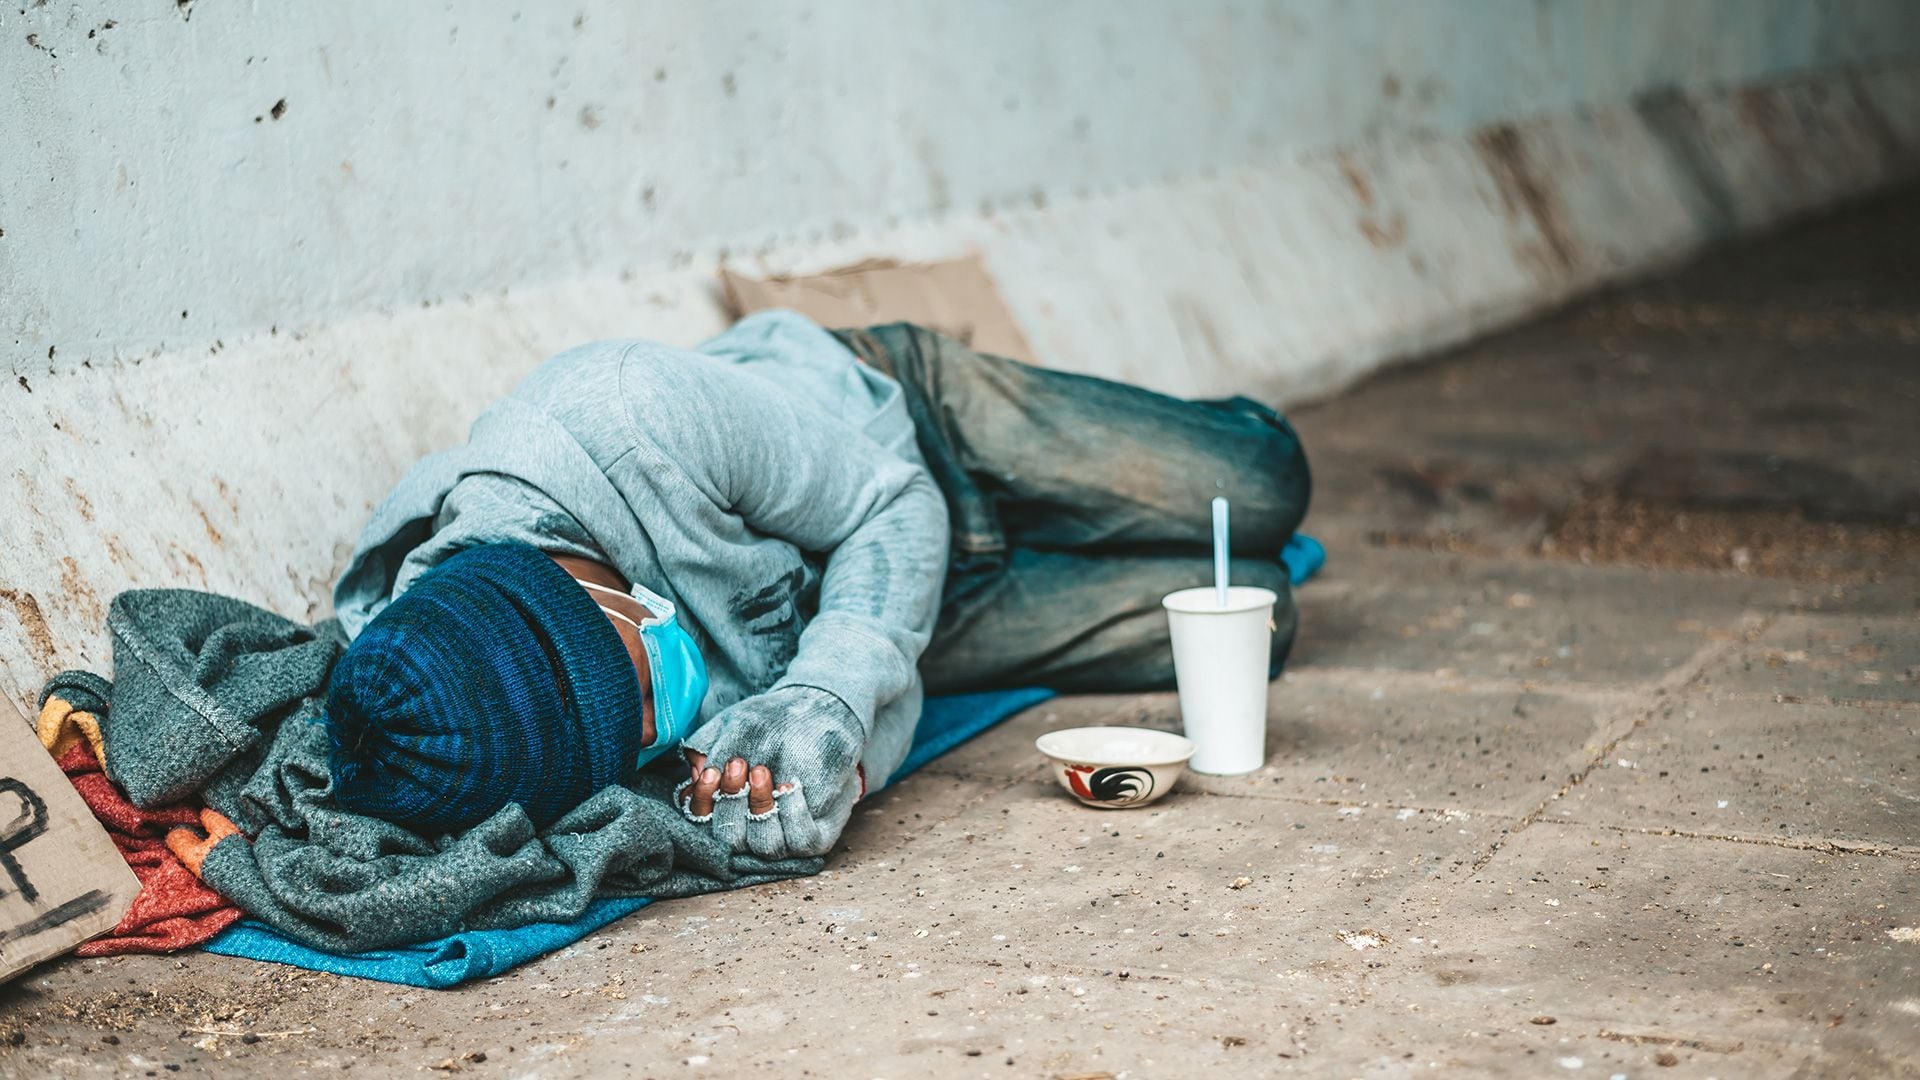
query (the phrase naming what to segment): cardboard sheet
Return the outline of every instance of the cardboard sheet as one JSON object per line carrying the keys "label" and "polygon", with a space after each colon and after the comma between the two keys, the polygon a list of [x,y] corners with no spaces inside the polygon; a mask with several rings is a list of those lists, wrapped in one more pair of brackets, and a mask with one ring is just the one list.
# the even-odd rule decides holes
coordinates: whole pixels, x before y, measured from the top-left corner
{"label": "cardboard sheet", "polygon": [[9,978],[38,962],[63,953],[115,927],[138,893],[139,883],[105,831],[12,704],[0,696],[0,981]]}
{"label": "cardboard sheet", "polygon": [[792,308],[828,328],[858,327],[905,320],[940,331],[980,351],[1033,363],[1032,350],[978,256],[933,263],[904,264],[888,260],[872,260],[810,276],[754,279],[723,268],[721,276],[727,302],[736,317],[771,308]]}

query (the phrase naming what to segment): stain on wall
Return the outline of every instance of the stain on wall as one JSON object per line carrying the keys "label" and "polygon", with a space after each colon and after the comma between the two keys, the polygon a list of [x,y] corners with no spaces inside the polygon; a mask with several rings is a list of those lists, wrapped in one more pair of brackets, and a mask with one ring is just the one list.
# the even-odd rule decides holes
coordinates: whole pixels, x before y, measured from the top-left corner
{"label": "stain on wall", "polygon": [[1503,204],[1510,220],[1530,219],[1539,241],[1524,241],[1523,255],[1563,273],[1574,269],[1579,261],[1579,248],[1564,222],[1563,212],[1554,189],[1553,179],[1530,160],[1527,144],[1520,128],[1513,124],[1501,124],[1475,135],[1474,143],[1497,186]]}

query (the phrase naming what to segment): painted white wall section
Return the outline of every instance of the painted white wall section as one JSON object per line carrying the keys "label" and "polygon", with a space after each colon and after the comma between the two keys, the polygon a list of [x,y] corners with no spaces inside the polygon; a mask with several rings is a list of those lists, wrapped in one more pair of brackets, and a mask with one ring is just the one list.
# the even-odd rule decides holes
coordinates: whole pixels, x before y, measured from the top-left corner
{"label": "painted white wall section", "polygon": [[15,0],[0,9],[0,628],[0,691],[22,704],[60,667],[108,668],[104,604],[123,587],[172,585],[229,591],[297,617],[324,615],[329,587],[368,511],[415,458],[458,441],[472,417],[547,354],[587,338],[638,335],[688,343],[722,327],[713,270],[806,271],[865,257],[982,254],[1043,361],[1187,394],[1243,392],[1281,402],[1327,392],[1390,359],[1448,344],[1609,280],[1915,174],[1920,128],[1920,3],[1723,0],[1384,2],[621,4],[241,4],[234,0],[108,5]]}
{"label": "painted white wall section", "polygon": [[1455,0],[1182,0],[699,2],[238,3],[233,0],[140,3],[8,0],[0,13],[0,325],[15,367],[55,349],[55,365],[197,345],[374,310],[582,277],[714,261],[719,253],[800,247],[913,219],[1048,202],[1288,160],[1302,151],[1363,141],[1461,133],[1494,122],[1620,102],[1663,88],[1738,85],[1807,70],[1909,59],[1920,49],[1920,6],[1905,0]]}

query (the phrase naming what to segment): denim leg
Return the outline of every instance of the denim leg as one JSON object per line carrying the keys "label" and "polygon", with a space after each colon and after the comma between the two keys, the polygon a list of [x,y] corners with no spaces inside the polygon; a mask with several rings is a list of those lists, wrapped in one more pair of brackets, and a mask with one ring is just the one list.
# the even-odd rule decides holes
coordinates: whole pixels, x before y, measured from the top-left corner
{"label": "denim leg", "polygon": [[956,341],[908,323],[840,334],[858,353],[902,382],[920,435],[921,448],[954,509],[955,543],[970,547],[1131,550],[1209,546],[1211,498],[1224,495],[1232,503],[1233,549],[1237,555],[1276,557],[1306,512],[1312,484],[1305,456],[1295,431],[1277,412],[1247,398],[1188,402],[1119,382],[1041,368],[973,351]]}
{"label": "denim leg", "polygon": [[[1169,591],[1211,583],[1213,571],[1211,557],[1195,555],[1138,556],[1013,549],[1003,572],[961,602],[945,604],[931,645],[920,665],[930,693],[949,693],[1041,685],[1066,692],[1105,692],[1165,689],[1174,686],[1168,621],[1160,601]],[[1235,558],[1231,569],[1234,583],[1268,588],[1277,594],[1271,674],[1277,674],[1293,641],[1298,617],[1283,565],[1271,558]]]}
{"label": "denim leg", "polygon": [[1291,647],[1297,617],[1279,552],[1305,514],[1312,484],[1299,439],[1279,413],[1246,398],[1188,402],[1117,382],[1038,368],[974,351],[951,339],[908,323],[834,332],[857,356],[900,381],[923,456],[948,501],[952,523],[952,554],[940,620],[921,668],[933,693],[1040,685],[1070,692],[1170,688],[1174,677],[1163,595],[1212,581],[1210,500],[1222,494],[1232,502],[1233,580],[1271,588],[1277,595],[1274,673]]}

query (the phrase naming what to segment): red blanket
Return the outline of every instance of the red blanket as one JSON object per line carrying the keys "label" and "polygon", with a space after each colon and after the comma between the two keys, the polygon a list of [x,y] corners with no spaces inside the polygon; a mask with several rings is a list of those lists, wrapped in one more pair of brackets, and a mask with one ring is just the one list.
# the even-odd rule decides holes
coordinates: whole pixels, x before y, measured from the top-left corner
{"label": "red blanket", "polygon": [[179,826],[201,827],[198,808],[183,804],[143,811],[128,802],[118,787],[105,775],[89,743],[78,739],[57,761],[87,804],[106,829],[142,886],[126,916],[108,935],[83,943],[75,951],[78,956],[95,957],[132,953],[168,953],[200,944],[241,918],[241,911],[200,881],[165,845],[166,833]]}

